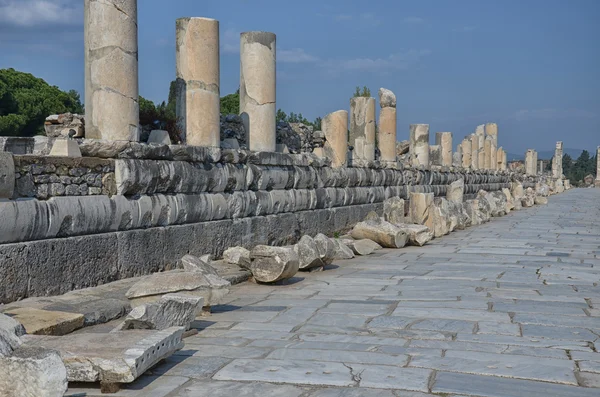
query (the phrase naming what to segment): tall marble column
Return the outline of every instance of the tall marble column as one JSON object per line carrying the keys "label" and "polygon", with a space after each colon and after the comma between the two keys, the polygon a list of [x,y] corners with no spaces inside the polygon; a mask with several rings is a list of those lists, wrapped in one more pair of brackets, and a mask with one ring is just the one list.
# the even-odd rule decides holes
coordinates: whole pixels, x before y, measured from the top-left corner
{"label": "tall marble column", "polygon": [[396,162],[396,138],[397,122],[396,101],[396,97],[393,92],[384,88],[380,88],[378,93],[379,95],[380,110],[378,136],[378,146],[380,154],[380,160],[387,163],[392,162]]}
{"label": "tall marble column", "polygon": [[348,112],[344,110],[340,110],[327,115],[322,119],[321,126],[326,140],[324,148],[324,153],[331,158],[333,168],[343,167],[347,165],[348,142],[347,138],[348,124]]}
{"label": "tall marble column", "polygon": [[436,145],[440,145],[441,155],[441,166],[452,166],[452,132],[437,132],[436,135]]}
{"label": "tall marble column", "polygon": [[478,163],[479,169],[485,169],[485,152],[484,148],[485,144],[485,125],[480,125],[476,127],[475,135],[478,137]]}
{"label": "tall marble column", "polygon": [[496,123],[487,123],[485,126],[485,131],[486,135],[492,137],[492,148],[491,153],[490,168],[493,170],[498,169],[497,165],[498,161],[497,157],[498,141],[498,127]]}
{"label": "tall marble column", "polygon": [[596,179],[596,184],[595,182],[596,187],[600,187],[600,146],[597,147],[596,158],[597,162]]}
{"label": "tall marble column", "polygon": [[268,32],[253,31],[241,33],[240,46],[240,113],[247,135],[248,148],[253,151],[260,151],[275,152],[276,144],[276,34]]}
{"label": "tall marble column", "polygon": [[493,150],[494,152],[493,145],[493,141],[492,137],[488,136],[485,138],[484,147],[484,169],[488,170],[492,169],[492,156],[491,154]]}
{"label": "tall marble column", "polygon": [[532,170],[534,175],[538,175],[538,168],[537,170],[538,162],[538,152],[534,150],[533,159]]}
{"label": "tall marble column", "polygon": [[563,171],[562,167],[563,149],[563,141],[557,141],[555,148],[555,153],[552,160],[552,170],[553,178],[557,179],[562,178]]}
{"label": "tall marble column", "polygon": [[528,149],[525,155],[525,171],[527,175],[535,175],[536,167],[535,151],[532,149]]}
{"label": "tall marble column", "polygon": [[462,167],[465,168],[470,168],[472,167],[472,163],[471,159],[472,151],[471,141],[472,140],[467,137],[462,142]]}
{"label": "tall marble column", "polygon": [[429,124],[411,124],[410,127],[409,156],[413,166],[420,166],[429,167]]}
{"label": "tall marble column", "polygon": [[375,106],[376,108],[375,98],[369,97],[353,97],[350,101],[350,137],[349,141],[353,148],[352,156],[353,160],[372,161],[375,159]]}
{"label": "tall marble column", "polygon": [[111,140],[116,141],[139,141],[138,52],[137,0],[106,0],[100,1],[84,0],[85,108],[86,138]]}
{"label": "tall marble column", "polygon": [[220,147],[220,88],[219,45],[219,22],[213,19],[205,18],[181,18],[176,20],[176,67],[177,85],[176,112],[180,128],[188,145]]}
{"label": "tall marble column", "polygon": [[471,134],[470,136],[472,152],[471,159],[471,167],[474,171],[475,170],[479,169],[479,136],[476,134]]}

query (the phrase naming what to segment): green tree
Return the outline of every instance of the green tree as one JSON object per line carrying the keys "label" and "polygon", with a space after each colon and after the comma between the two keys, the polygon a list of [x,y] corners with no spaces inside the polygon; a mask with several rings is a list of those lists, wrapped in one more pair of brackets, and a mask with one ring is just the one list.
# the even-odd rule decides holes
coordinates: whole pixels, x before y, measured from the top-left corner
{"label": "green tree", "polygon": [[322,126],[321,127],[322,122],[322,118],[320,117],[318,117],[313,121],[312,126],[313,126],[315,131],[317,130],[321,130]]}
{"label": "green tree", "polygon": [[239,106],[239,88],[235,93],[227,95],[221,98],[220,102],[220,106],[221,110],[220,111],[222,115],[232,114],[236,114],[236,115],[240,113]]}
{"label": "green tree", "polygon": [[276,113],[276,122],[287,122],[288,118],[287,114],[281,109],[278,109]]}
{"label": "green tree", "polygon": [[355,91],[353,95],[353,97],[371,97],[371,93],[369,88],[363,85],[362,92],[359,86],[356,86]]}
{"label": "green tree", "polygon": [[69,112],[74,113],[83,113],[83,107],[81,103],[79,94],[75,91],[64,92],[55,86],[51,86],[42,79],[37,78],[30,74],[17,71],[12,69],[0,69],[0,135],[17,136],[30,136],[43,132],[44,119],[49,115]]}

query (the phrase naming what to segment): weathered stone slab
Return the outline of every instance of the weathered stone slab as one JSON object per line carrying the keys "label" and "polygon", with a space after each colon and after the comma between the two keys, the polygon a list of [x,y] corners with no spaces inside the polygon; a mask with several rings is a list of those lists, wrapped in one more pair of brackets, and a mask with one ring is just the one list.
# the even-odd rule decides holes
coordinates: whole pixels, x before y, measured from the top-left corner
{"label": "weathered stone slab", "polygon": [[19,307],[4,311],[4,314],[9,315],[22,324],[28,334],[43,335],[56,335],[58,336],[67,334],[79,328],[83,327],[84,323],[84,314],[45,310],[27,307]]}
{"label": "weathered stone slab", "polygon": [[168,294],[164,295],[155,303],[144,304],[136,307],[130,312],[123,322],[117,329],[123,330],[132,329],[154,329],[161,330],[176,326],[182,326],[189,329],[191,323],[199,315],[202,310],[203,304],[203,298],[180,293],[178,294]]}
{"label": "weathered stone slab", "polygon": [[205,274],[210,274],[214,276],[218,276],[217,270],[213,267],[206,261],[201,258],[192,255],[186,254],[181,259],[182,266],[185,271],[192,272],[196,271]]}
{"label": "weathered stone slab", "polygon": [[243,396],[293,397],[300,397],[305,391],[304,389],[290,385],[279,385],[266,383],[254,382],[247,383],[243,382],[213,381],[198,381],[185,386],[178,392],[178,397],[220,397]]}
{"label": "weathered stone slab", "polygon": [[86,333],[72,334],[67,337],[41,336],[29,336],[25,342],[25,346],[41,346],[59,351],[62,359],[67,369],[67,378],[71,382],[131,383],[159,361],[164,359],[183,347],[182,336],[184,331],[184,327],[171,327],[161,331],[149,330],[138,330],[118,331],[106,334],[100,333]]}
{"label": "weathered stone slab", "polygon": [[22,347],[14,351],[14,355],[7,357],[0,357],[0,395],[8,397],[62,397],[67,389],[67,372],[59,354],[55,351],[37,347]]}

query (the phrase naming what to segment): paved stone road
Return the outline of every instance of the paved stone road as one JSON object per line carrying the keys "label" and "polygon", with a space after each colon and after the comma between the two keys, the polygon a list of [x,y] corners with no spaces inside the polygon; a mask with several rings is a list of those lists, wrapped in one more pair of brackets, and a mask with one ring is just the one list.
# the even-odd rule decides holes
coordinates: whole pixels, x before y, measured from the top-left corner
{"label": "paved stone road", "polygon": [[[204,321],[195,322],[201,333],[186,340],[186,348],[116,395],[154,397],[304,396],[317,397],[351,396],[470,396],[501,397],[600,396],[600,246],[600,189],[576,189],[550,198],[548,206],[538,206],[438,239],[426,246],[380,251],[375,255],[338,262],[325,272],[302,274],[286,286],[264,286],[247,283],[235,287],[227,304],[214,308],[217,313]],[[99,391],[73,387],[69,392],[72,396],[99,395]]]}

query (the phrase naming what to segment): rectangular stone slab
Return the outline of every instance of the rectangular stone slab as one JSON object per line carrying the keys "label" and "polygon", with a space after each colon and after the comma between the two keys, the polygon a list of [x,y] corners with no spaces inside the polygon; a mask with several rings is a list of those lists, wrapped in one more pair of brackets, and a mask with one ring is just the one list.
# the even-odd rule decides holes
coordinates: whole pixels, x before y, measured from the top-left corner
{"label": "rectangular stone slab", "polygon": [[28,307],[19,307],[5,311],[4,314],[8,315],[19,321],[25,327],[27,334],[48,335],[65,335],[84,326],[84,315],[77,313],[73,313],[58,311],[52,311],[39,309]]}
{"label": "rectangular stone slab", "polygon": [[24,339],[26,346],[40,346],[59,351],[62,359],[67,369],[67,379],[73,382],[131,383],[148,369],[160,361],[183,347],[182,336],[185,327],[171,327],[164,330],[139,330],[117,331],[109,333],[90,333],[72,334],[64,337],[27,335]]}

